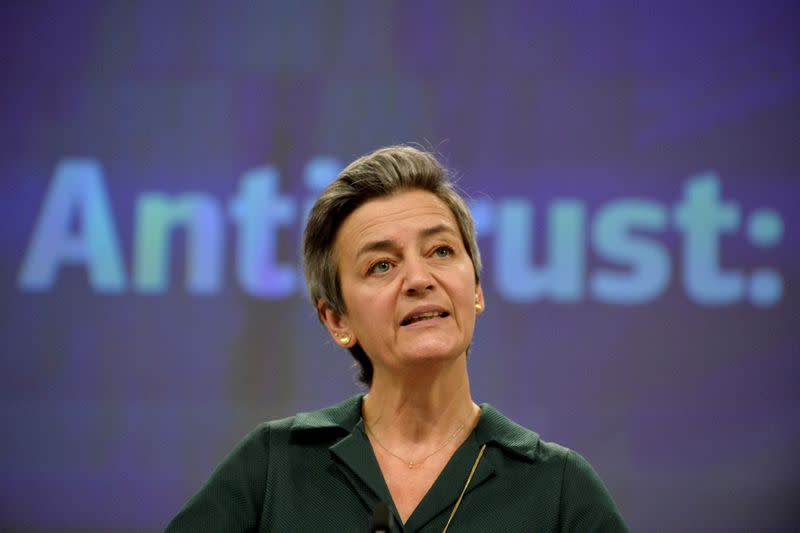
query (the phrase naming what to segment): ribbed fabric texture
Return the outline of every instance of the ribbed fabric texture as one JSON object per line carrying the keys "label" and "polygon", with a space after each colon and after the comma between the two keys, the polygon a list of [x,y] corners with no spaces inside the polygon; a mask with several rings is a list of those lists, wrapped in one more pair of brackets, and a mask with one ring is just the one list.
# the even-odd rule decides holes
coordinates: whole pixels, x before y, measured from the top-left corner
{"label": "ribbed fabric texture", "polygon": [[[368,532],[373,507],[380,501],[392,502],[360,420],[360,396],[330,408],[260,425],[244,439],[220,465],[200,490],[166,528],[166,533],[267,532]],[[610,495],[593,469],[580,455],[556,444],[541,441],[536,434],[518,426],[490,406],[484,405],[478,426],[457,452],[404,526],[393,512],[395,532],[441,532],[483,442],[488,447],[448,531],[452,533],[523,532],[623,532],[628,531]]]}

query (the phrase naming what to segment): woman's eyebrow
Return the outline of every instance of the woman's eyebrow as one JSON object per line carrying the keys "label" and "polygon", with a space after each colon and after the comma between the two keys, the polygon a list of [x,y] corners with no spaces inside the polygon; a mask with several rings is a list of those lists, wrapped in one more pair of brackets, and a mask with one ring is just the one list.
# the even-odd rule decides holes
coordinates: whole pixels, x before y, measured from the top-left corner
{"label": "woman's eyebrow", "polygon": [[456,236],[458,235],[454,229],[450,226],[445,224],[440,224],[424,229],[419,232],[420,237],[425,238],[442,233],[449,233]]}
{"label": "woman's eyebrow", "polygon": [[[369,242],[362,246],[356,254],[356,258],[367,253],[377,251],[388,251],[395,252],[401,247],[398,243],[391,239],[383,239]],[[454,229],[448,225],[444,224],[439,224],[419,231],[418,235],[422,238],[426,238],[443,233],[448,233],[456,236],[458,235]]]}
{"label": "woman's eyebrow", "polygon": [[369,242],[360,248],[356,255],[356,259],[357,258],[366,253],[377,251],[396,251],[400,246],[393,240],[388,239],[386,240],[382,240]]}

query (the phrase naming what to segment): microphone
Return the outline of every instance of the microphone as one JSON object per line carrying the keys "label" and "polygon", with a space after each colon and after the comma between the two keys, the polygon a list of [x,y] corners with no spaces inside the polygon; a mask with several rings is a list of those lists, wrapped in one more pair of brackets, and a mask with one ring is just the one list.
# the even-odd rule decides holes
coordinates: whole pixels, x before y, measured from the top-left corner
{"label": "microphone", "polygon": [[373,512],[370,525],[370,533],[390,533],[390,515],[388,503],[381,501],[375,505]]}

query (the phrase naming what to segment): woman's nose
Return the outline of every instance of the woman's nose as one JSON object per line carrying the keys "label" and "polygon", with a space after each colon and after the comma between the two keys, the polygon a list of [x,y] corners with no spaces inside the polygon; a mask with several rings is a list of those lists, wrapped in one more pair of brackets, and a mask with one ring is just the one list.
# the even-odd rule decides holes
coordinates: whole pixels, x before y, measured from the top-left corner
{"label": "woman's nose", "polygon": [[426,262],[421,258],[417,258],[406,261],[405,268],[404,292],[410,295],[423,293],[434,287],[434,280]]}

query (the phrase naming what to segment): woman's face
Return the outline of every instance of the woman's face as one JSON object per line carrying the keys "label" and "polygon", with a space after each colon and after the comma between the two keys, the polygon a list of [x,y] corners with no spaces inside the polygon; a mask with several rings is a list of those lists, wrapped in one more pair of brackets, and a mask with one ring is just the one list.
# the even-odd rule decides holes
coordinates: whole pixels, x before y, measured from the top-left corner
{"label": "woman's face", "polygon": [[[327,308],[321,308],[323,319],[337,343],[350,347],[358,341],[369,356],[377,372],[407,369],[416,364],[456,358],[464,354],[472,339],[476,313],[476,301],[483,306],[483,296],[480,286],[476,284],[473,264],[464,246],[458,226],[450,210],[438,197],[428,191],[412,190],[367,202],[354,211],[343,223],[337,234],[335,248],[343,297],[346,307],[345,315],[338,315]],[[350,335],[350,343],[341,343],[342,333]]]}

